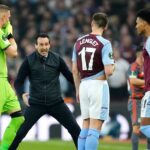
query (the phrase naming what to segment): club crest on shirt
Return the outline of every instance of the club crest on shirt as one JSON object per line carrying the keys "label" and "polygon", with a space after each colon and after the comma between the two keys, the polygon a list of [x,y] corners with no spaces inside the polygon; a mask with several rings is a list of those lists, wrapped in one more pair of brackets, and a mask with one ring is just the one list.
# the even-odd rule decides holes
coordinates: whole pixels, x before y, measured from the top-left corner
{"label": "club crest on shirt", "polygon": [[108,54],[110,59],[113,59],[113,52],[109,52],[109,54]]}

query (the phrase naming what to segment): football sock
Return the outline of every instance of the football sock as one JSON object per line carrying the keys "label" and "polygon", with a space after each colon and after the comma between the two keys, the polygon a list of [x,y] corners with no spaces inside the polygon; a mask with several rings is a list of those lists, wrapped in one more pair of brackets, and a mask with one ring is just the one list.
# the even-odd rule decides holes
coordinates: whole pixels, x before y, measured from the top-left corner
{"label": "football sock", "polygon": [[147,138],[150,138],[150,125],[144,125],[146,126],[142,126],[141,125],[140,130]]}
{"label": "football sock", "polygon": [[97,150],[99,142],[100,131],[96,129],[89,129],[87,139],[86,137],[85,150]]}
{"label": "football sock", "polygon": [[88,133],[88,129],[87,128],[83,128],[80,133],[79,137],[78,138],[78,150],[85,150],[85,143]]}
{"label": "football sock", "polygon": [[131,138],[132,146],[132,150],[138,150],[139,137],[140,136],[134,133],[133,132]]}
{"label": "football sock", "polygon": [[10,123],[6,129],[4,134],[3,137],[0,148],[0,150],[8,150],[8,149],[12,142],[15,136],[17,131],[22,123],[23,123],[24,119],[24,118],[25,117],[22,116],[18,117],[12,118]]}

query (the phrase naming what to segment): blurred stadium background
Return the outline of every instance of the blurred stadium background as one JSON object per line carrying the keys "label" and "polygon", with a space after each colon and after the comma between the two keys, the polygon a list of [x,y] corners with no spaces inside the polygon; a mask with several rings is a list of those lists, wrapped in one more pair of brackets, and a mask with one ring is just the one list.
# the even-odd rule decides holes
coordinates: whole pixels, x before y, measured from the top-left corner
{"label": "blurred stadium background", "polygon": [[[104,36],[111,41],[113,46],[115,59],[116,59],[116,69],[114,74],[109,81],[111,96],[111,103],[110,120],[103,126],[103,133],[115,138],[122,140],[130,139],[131,129],[131,123],[129,114],[127,110],[128,93],[127,88],[127,70],[129,66],[135,59],[135,54],[137,45],[142,42],[142,38],[137,36],[135,28],[136,11],[145,7],[150,7],[150,0],[75,0],[0,0],[0,3],[9,5],[12,10],[12,16],[11,21],[14,28],[14,35],[17,41],[19,49],[19,58],[15,61],[8,59],[9,73],[9,79],[12,84],[13,85],[18,69],[24,57],[34,51],[34,39],[37,33],[41,32],[45,32],[49,34],[51,38],[51,46],[52,50],[61,55],[71,69],[71,62],[72,50],[74,43],[78,37],[90,32],[90,22],[92,14],[97,11],[105,12],[109,15],[110,19],[108,30],[105,32]],[[38,122],[30,131],[25,140],[34,140],[45,141],[51,139],[56,139],[70,140],[71,138],[64,128],[61,127],[56,120],[48,116],[43,116]],[[60,75],[60,79],[62,87],[62,95],[71,110],[75,116],[79,124],[81,125],[81,119],[79,105],[75,103],[75,92],[72,86]],[[3,115],[0,119],[0,138],[9,120],[9,116]],[[42,148],[43,150],[49,144],[45,144]],[[111,131],[112,127],[116,132]],[[23,109],[26,107],[22,104]],[[25,84],[28,85],[28,80]],[[25,148],[29,150],[31,148]]]}

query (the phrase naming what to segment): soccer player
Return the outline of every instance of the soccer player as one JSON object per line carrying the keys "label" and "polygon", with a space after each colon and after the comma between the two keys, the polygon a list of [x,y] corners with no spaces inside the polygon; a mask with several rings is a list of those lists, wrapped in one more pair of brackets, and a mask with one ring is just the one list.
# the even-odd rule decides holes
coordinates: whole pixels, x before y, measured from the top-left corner
{"label": "soccer player", "polygon": [[[140,45],[137,49],[136,54],[136,58],[135,62],[131,64],[128,70],[129,95],[128,105],[128,109],[131,115],[132,125],[132,134],[131,138],[132,144],[132,150],[138,150],[139,137],[140,133],[140,122],[141,102],[142,98],[144,95],[144,87],[145,83],[144,78],[143,65],[144,61],[142,53],[142,48]],[[147,146],[149,150],[150,148],[150,141],[148,138],[148,142]]]}
{"label": "soccer player", "polygon": [[[73,85],[73,78],[72,74],[65,63],[61,57],[51,51],[50,50],[50,40],[48,35],[43,33],[44,34],[40,34],[36,37],[36,41],[35,45],[36,51],[30,55],[26,57],[23,63],[20,68],[15,82],[15,86],[18,96],[23,98],[23,100],[28,107],[27,108],[24,115],[25,116],[25,120],[18,131],[15,138],[10,147],[9,150],[16,150],[19,144],[26,135],[31,128],[38,120],[42,116],[46,114],[50,115],[60,122],[68,131],[71,135],[73,139],[76,146],[77,146],[77,142],[78,136],[80,132],[80,128],[76,121],[71,112],[64,102],[61,96],[59,76],[61,72],[69,82],[70,81]],[[30,85],[30,93],[26,93],[23,89],[26,77],[30,78],[29,79]]]}
{"label": "soccer player", "polygon": [[77,98],[80,103],[81,113],[83,120],[82,130],[81,131],[78,140],[78,150],[96,150],[98,146],[101,127],[104,121],[108,118],[109,114],[109,103],[110,99],[109,90],[107,79],[113,73],[114,69],[114,62],[112,49],[111,42],[102,37],[103,32],[107,28],[108,20],[106,14],[102,13],[95,13],[92,18],[91,26],[92,32],[77,39],[77,40],[74,46],[73,53],[73,59],[72,57],[73,65],[73,73],[75,84],[76,90],[76,94]]}
{"label": "soccer player", "polygon": [[8,81],[6,56],[13,58],[15,58],[17,55],[17,46],[14,38],[12,34],[12,26],[9,21],[10,15],[10,9],[8,6],[0,4],[0,115],[3,111],[4,112],[8,113],[11,117],[12,118],[11,121],[6,129],[1,142],[0,150],[8,150],[8,148],[13,140],[16,134],[16,132],[24,120],[24,118],[21,113],[21,110],[19,102],[13,90]]}
{"label": "soccer player", "polygon": [[143,52],[144,62],[144,70],[145,88],[145,94],[142,100],[141,109],[141,125],[140,129],[143,134],[148,138],[150,138],[150,8],[146,8],[141,10],[137,13],[136,26],[136,27],[138,34],[141,34],[148,38],[147,39],[145,43]]}

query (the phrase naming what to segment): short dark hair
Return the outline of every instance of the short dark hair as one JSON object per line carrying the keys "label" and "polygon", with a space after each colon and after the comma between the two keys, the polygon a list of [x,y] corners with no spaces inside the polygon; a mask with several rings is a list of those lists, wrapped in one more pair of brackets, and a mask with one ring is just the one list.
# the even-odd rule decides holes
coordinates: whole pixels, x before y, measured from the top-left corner
{"label": "short dark hair", "polygon": [[0,5],[0,11],[6,11],[10,10],[9,6],[1,4]]}
{"label": "short dark hair", "polygon": [[137,18],[138,17],[142,19],[148,23],[150,24],[150,8],[145,8],[140,10],[139,10],[137,14]]}
{"label": "short dark hair", "polygon": [[42,38],[48,38],[50,42],[50,38],[48,34],[44,33],[41,33],[37,35],[35,39],[35,43],[37,44],[37,39],[41,37]]}
{"label": "short dark hair", "polygon": [[92,18],[92,20],[96,23],[98,27],[102,27],[105,28],[108,22],[108,18],[106,14],[104,13],[95,13]]}

